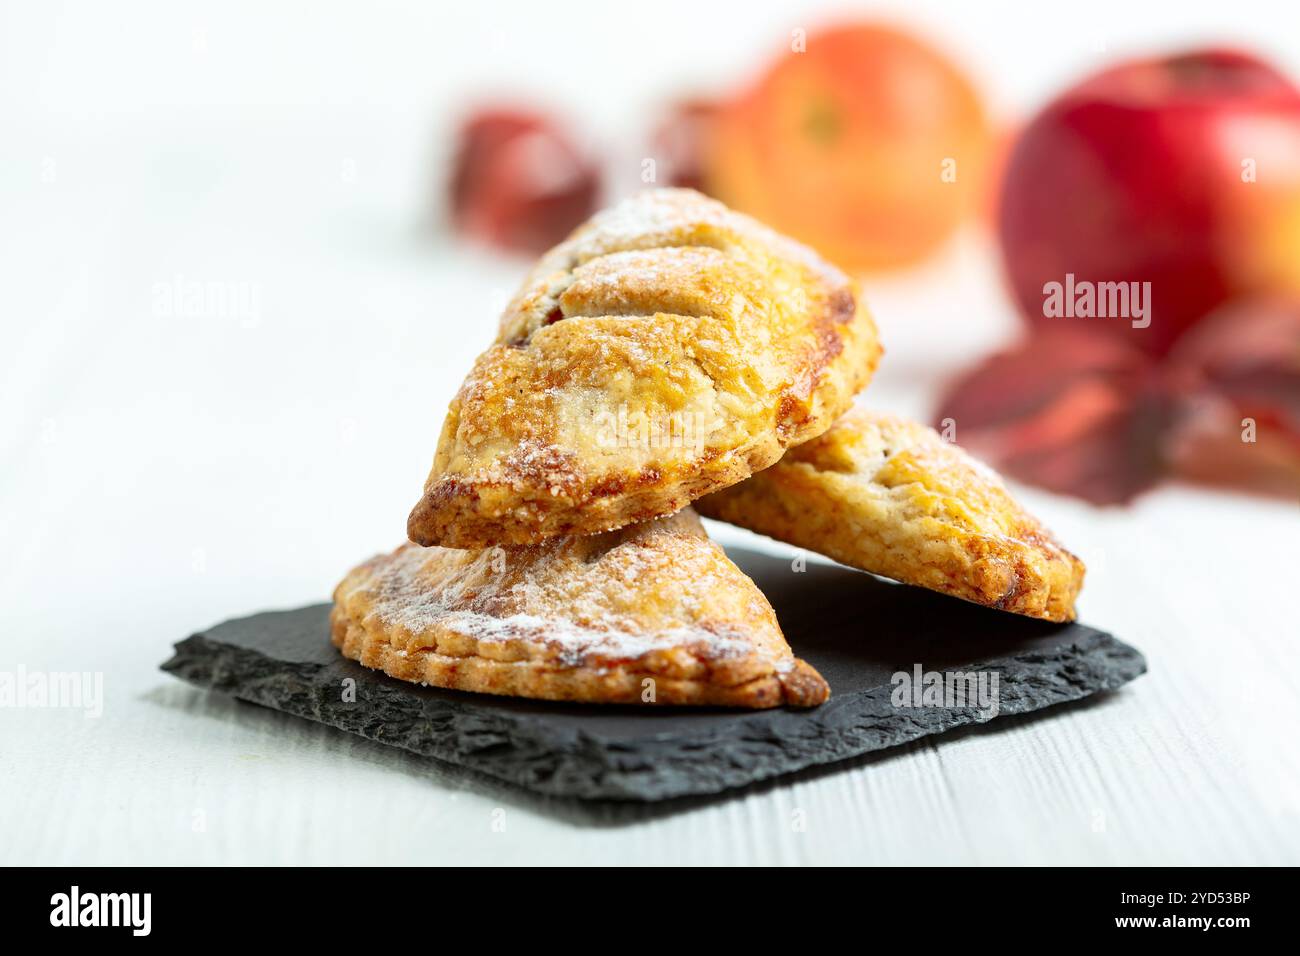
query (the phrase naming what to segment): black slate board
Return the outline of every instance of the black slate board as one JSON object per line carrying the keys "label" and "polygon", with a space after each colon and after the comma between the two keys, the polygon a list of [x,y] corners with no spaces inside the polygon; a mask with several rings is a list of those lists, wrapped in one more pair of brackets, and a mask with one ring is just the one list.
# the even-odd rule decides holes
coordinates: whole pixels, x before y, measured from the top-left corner
{"label": "black slate board", "polygon": [[[343,659],[329,642],[327,604],[231,620],[181,641],[163,669],[189,682],[474,770],[542,794],[579,798],[648,801],[714,793],[899,744],[982,720],[978,708],[897,708],[891,703],[895,671],[997,671],[1001,716],[1025,713],[1119,687],[1147,670],[1141,653],[1110,635],[1080,624],[1055,625],[997,612],[837,566],[810,563],[798,573],[787,560],[738,548],[728,553],[758,584],[774,605],[791,646],[822,673],[833,689],[830,702],[812,710],[735,711],[694,708],[607,707],[492,697],[411,685]],[[343,702],[344,679],[356,680],[356,702]]]}

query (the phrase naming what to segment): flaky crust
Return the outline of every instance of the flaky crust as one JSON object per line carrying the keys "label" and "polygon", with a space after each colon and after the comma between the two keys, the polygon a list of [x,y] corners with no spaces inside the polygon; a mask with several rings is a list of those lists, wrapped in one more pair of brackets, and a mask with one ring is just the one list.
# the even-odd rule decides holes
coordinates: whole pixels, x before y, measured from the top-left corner
{"label": "flaky crust", "polygon": [[674,512],[705,493],[726,487],[777,461],[784,449],[824,432],[870,378],[880,355],[875,326],[853,282],[805,248],[689,189],[646,192],[599,214],[541,259],[502,317],[497,341],[480,357],[449,408],[423,496],[410,515],[407,534],[418,544],[466,548],[535,543],[557,535],[595,533]]}
{"label": "flaky crust", "polygon": [[880,575],[1014,613],[1056,621],[1072,620],[1085,569],[1082,561],[1058,545],[1047,530],[1012,498],[998,475],[926,426],[855,407],[822,436],[788,451],[776,465],[731,488],[698,501],[699,512],[826,555],[838,561]]}
{"label": "flaky crust", "polygon": [[724,705],[756,708],[817,705],[829,696],[829,686],[811,666],[793,656],[765,597],[708,537],[693,510],[667,518],[596,536],[562,538],[523,548],[470,551],[408,545],[355,567],[336,588],[331,619],[333,641],[347,657],[401,679],[465,691],[591,703]]}

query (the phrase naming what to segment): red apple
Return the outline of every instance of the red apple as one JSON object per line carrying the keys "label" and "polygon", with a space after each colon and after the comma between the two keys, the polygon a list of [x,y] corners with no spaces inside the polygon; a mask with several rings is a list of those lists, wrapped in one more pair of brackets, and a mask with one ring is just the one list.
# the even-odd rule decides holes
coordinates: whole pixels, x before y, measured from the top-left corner
{"label": "red apple", "polygon": [[594,211],[599,198],[600,180],[598,166],[557,123],[540,114],[518,109],[487,109],[470,116],[460,129],[450,184],[452,221],[459,232],[505,249],[537,254],[556,244]]}
{"label": "red apple", "polygon": [[[998,218],[1002,250],[1011,285],[1027,319],[1035,325],[1077,324],[1122,335],[1149,353],[1163,355],[1186,329],[1224,302],[1240,295],[1300,289],[1300,90],[1273,67],[1244,52],[1204,50],[1166,58],[1129,62],[1097,74],[1058,97],[1029,124],[1013,148],[1004,177]],[[1149,326],[1141,316],[1084,317],[1047,314],[1048,283],[1060,283],[1066,292],[1070,279],[1080,295],[1085,283],[1150,283]]]}
{"label": "red apple", "polygon": [[712,100],[696,97],[672,102],[658,121],[651,138],[652,155],[658,160],[657,182],[663,185],[692,188],[701,191],[707,191],[704,169],[707,143],[719,109],[718,104]]}

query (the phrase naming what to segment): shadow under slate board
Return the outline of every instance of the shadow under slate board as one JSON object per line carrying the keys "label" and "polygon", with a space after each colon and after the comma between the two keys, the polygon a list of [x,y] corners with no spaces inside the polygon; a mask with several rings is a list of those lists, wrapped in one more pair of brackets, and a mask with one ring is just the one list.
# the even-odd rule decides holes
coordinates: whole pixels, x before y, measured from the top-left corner
{"label": "shadow under slate board", "polygon": [[[776,709],[764,711],[584,705],[478,695],[409,684],[344,659],[329,641],[328,603],[231,620],[181,641],[162,669],[195,684],[473,770],[541,794],[589,800],[655,801],[716,793],[882,749],[986,719],[987,707],[895,707],[895,673],[977,671],[998,674],[998,717],[1033,711],[1119,687],[1147,670],[1141,653],[1104,632],[1080,624],[1056,625],[997,612],[916,588],[896,585],[844,567],[811,563],[795,574],[788,560],[738,548],[728,553],[767,595],[796,654],[817,667],[833,689],[829,702],[811,710]],[[356,680],[355,702],[342,700],[345,678]]]}

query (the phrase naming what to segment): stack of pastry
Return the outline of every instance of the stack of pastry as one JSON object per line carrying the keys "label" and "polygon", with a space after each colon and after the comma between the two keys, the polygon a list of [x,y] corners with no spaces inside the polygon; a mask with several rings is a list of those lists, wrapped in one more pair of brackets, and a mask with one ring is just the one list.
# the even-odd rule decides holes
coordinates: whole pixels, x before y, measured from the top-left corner
{"label": "stack of pastry", "polygon": [[540,260],[502,316],[496,340],[479,358],[451,404],[424,490],[407,523],[410,542],[351,571],[334,592],[332,639],[345,655],[396,678],[465,691],[587,702],[813,707],[827,699],[830,688],[814,668],[794,655],[765,596],[708,537],[694,510],[823,554],[857,568],[1003,610],[1055,621],[1071,620],[1084,566],[1013,501],[998,476],[924,426],[853,406],[882,355],[876,328],[854,282],[806,248],[692,191],[658,189],[601,212]]}

